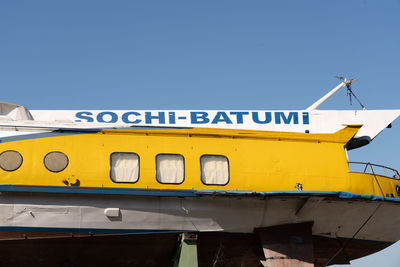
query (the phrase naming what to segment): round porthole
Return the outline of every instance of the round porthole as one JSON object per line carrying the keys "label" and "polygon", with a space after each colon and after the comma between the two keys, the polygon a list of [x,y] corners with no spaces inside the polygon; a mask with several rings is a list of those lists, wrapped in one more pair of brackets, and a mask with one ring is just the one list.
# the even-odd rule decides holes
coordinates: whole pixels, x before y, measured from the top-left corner
{"label": "round porthole", "polygon": [[21,166],[23,159],[20,153],[16,151],[8,150],[9,151],[5,151],[0,154],[0,166],[3,170],[8,171],[14,171],[18,169]]}
{"label": "round porthole", "polygon": [[44,164],[46,168],[50,171],[55,172],[60,172],[64,170],[68,165],[68,158],[64,153],[56,151],[55,151],[47,154],[44,159]]}

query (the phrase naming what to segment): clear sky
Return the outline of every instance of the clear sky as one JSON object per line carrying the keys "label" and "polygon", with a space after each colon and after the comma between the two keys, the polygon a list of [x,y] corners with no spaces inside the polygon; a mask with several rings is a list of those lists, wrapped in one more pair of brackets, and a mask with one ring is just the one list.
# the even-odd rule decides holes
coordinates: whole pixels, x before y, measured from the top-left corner
{"label": "clear sky", "polygon": [[[244,0],[160,1],[149,0],[115,1],[54,0],[48,1],[0,0],[0,78],[1,100],[24,105],[31,109],[304,109],[339,83],[333,76],[340,75],[359,79],[354,85],[354,91],[369,109],[388,108],[400,108],[399,78],[400,74],[400,1],[339,0],[331,1]],[[400,168],[398,153],[400,146],[400,120],[379,136],[369,146],[349,153],[352,161],[369,161]],[[400,245],[396,244],[387,250],[373,256],[353,262],[354,267],[383,265],[391,267],[400,266]],[[359,108],[355,103],[350,107],[344,90],[320,107],[326,109]]]}

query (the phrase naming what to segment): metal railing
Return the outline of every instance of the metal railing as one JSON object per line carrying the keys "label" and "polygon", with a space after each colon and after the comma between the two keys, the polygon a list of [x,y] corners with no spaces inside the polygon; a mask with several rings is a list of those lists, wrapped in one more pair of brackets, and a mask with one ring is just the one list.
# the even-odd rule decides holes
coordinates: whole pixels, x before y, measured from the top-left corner
{"label": "metal railing", "polygon": [[375,164],[363,162],[348,162],[350,172],[368,173],[369,174],[383,176],[392,178],[396,179],[400,179],[400,175],[398,171],[395,169],[386,166]]}

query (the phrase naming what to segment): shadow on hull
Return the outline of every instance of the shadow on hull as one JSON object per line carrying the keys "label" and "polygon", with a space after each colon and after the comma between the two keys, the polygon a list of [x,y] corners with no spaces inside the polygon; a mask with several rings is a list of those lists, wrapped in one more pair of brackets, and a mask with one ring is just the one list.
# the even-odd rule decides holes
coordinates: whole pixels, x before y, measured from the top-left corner
{"label": "shadow on hull", "polygon": [[[172,260],[179,243],[179,234],[115,235],[92,236],[74,235],[66,236],[62,233],[58,237],[50,236],[46,237],[42,235],[39,239],[39,233],[32,233],[18,234],[14,232],[3,232],[0,238],[14,238],[0,241],[0,266],[22,266],[41,267],[54,266],[67,267],[108,266],[123,267],[127,266],[158,267],[173,266]],[[255,234],[209,233],[198,233],[197,245],[199,266],[204,267],[212,266],[217,267],[227,266],[232,267],[244,267],[248,266],[263,267],[259,260],[265,260],[260,242]],[[345,264],[354,259],[374,253],[392,244],[383,242],[352,240],[348,243],[343,251],[337,255],[330,264]],[[323,266],[343,245],[346,241],[321,237],[313,236],[315,266]]]}

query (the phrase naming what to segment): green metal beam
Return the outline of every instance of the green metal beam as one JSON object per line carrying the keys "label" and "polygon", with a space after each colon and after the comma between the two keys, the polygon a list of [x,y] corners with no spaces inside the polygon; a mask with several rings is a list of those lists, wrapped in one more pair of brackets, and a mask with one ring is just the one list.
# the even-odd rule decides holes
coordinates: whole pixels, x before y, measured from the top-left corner
{"label": "green metal beam", "polygon": [[180,244],[177,250],[174,258],[173,261],[174,262],[173,267],[198,267],[197,248],[197,234],[192,234],[184,233],[181,235],[181,239]]}

